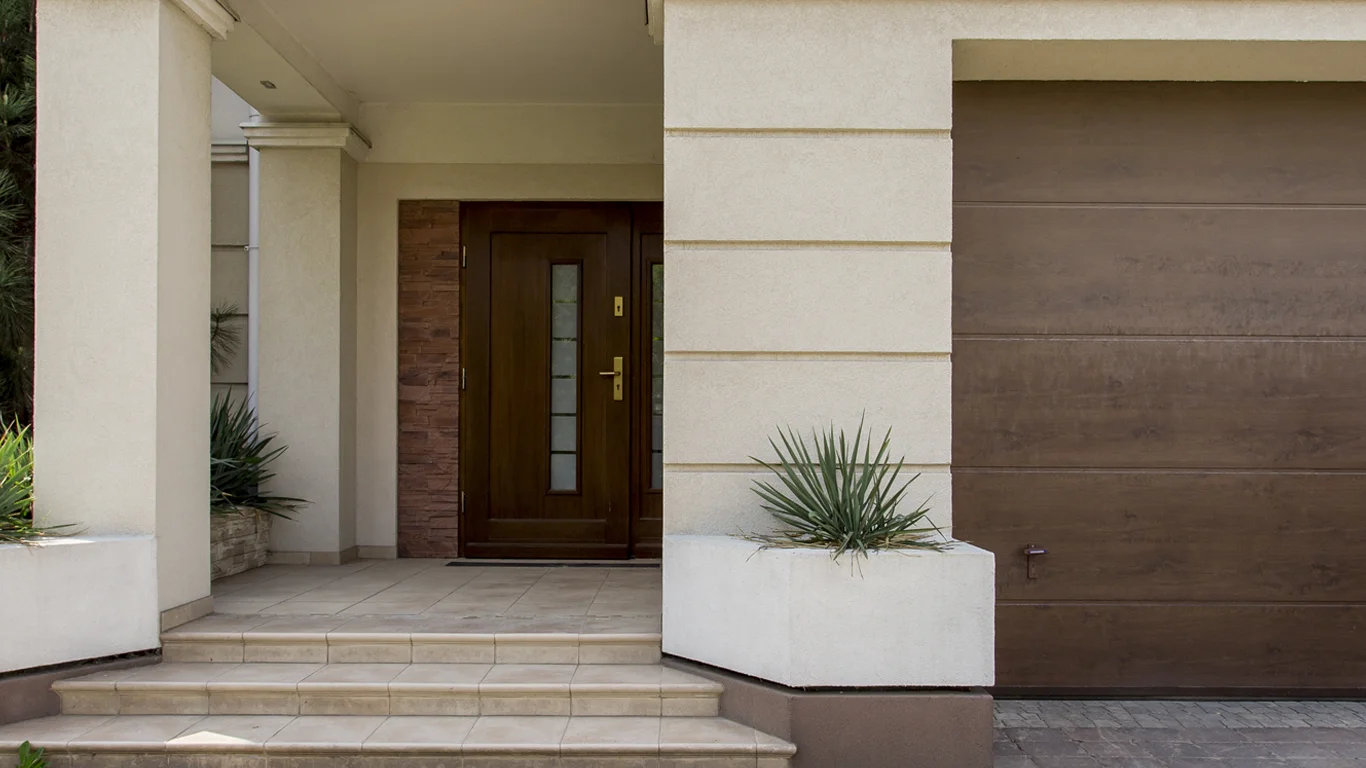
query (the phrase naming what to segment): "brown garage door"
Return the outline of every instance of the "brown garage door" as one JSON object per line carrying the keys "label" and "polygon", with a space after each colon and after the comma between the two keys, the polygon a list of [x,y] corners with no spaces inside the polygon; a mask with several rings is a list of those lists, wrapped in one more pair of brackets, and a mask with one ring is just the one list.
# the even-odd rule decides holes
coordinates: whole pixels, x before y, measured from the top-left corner
{"label": "brown garage door", "polygon": [[[1351,84],[963,83],[955,91],[954,368],[954,492],[956,533],[998,554],[998,683],[1012,689],[1366,689],[1366,86]],[[1025,546],[1046,548],[1029,579]]]}

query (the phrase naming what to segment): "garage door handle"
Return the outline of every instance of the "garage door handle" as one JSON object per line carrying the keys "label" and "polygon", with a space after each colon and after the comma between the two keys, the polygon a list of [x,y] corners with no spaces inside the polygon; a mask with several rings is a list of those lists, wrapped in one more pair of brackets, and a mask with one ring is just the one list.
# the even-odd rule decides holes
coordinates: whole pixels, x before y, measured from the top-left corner
{"label": "garage door handle", "polygon": [[1027,544],[1024,550],[1027,560],[1027,578],[1032,580],[1037,578],[1036,564],[1035,557],[1048,554],[1048,550],[1044,548],[1036,546],[1032,544]]}

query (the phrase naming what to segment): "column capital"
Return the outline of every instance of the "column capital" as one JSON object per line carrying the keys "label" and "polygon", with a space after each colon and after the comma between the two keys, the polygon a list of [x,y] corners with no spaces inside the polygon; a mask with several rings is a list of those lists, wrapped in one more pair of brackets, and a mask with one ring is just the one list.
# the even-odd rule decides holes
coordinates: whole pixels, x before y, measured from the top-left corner
{"label": "column capital", "polygon": [[344,150],[358,162],[363,161],[371,146],[369,141],[351,124],[339,122],[333,123],[254,122],[241,124],[242,129],[251,148],[335,148]]}
{"label": "column capital", "polygon": [[194,21],[202,27],[216,40],[224,40],[232,29],[236,19],[235,15],[224,7],[218,0],[172,0],[172,4],[183,11]]}

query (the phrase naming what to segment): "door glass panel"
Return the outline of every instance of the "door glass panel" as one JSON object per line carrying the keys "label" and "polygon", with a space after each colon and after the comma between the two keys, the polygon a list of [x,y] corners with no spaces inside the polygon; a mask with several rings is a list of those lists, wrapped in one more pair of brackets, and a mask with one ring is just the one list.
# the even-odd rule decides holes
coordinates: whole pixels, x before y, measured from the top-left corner
{"label": "door glass panel", "polygon": [[664,268],[662,264],[653,264],[651,268],[651,377],[651,489],[662,489],[663,406],[664,318]]}
{"label": "door glass panel", "polygon": [[553,264],[551,268],[551,329],[550,436],[549,489],[557,491],[577,491],[577,437],[579,289],[579,265]]}

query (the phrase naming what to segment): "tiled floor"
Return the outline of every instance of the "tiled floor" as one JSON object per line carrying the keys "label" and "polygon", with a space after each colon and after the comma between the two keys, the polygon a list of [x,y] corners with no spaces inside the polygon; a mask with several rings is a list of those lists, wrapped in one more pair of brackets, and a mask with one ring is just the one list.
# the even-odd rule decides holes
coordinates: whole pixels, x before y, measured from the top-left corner
{"label": "tiled floor", "polygon": [[1284,701],[1272,702],[1204,701],[997,701],[996,768],[1284,768],[1366,768],[1366,702]]}
{"label": "tiled floor", "polygon": [[214,609],[219,614],[235,614],[358,617],[362,616],[556,618],[561,625],[579,619],[619,617],[652,617],[657,620],[661,613],[661,573],[658,567],[565,567],[446,565],[449,560],[413,560],[360,561],[340,566],[267,566],[213,583]]}

